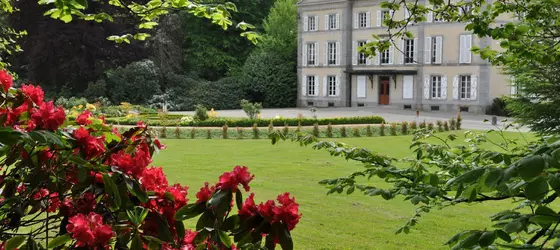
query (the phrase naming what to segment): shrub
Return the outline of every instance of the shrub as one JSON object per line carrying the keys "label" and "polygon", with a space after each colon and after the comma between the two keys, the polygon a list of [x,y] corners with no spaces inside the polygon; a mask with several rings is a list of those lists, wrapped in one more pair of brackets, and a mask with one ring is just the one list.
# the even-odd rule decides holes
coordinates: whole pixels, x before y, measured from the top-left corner
{"label": "shrub", "polygon": [[396,136],[397,134],[396,124],[395,123],[391,123],[390,126],[390,135],[392,136]]}
{"label": "shrub", "polygon": [[504,116],[509,117],[511,116],[511,112],[509,110],[507,105],[506,98],[502,98],[498,97],[494,98],[492,103],[491,106],[486,109],[486,113],[487,115]]}
{"label": "shrub", "polygon": [[296,133],[299,133],[300,132],[302,127],[301,120],[298,120],[297,125]]}
{"label": "shrub", "polygon": [[104,79],[100,79],[99,81],[93,82],[88,83],[88,87],[87,88],[84,92],[85,97],[90,100],[94,100],[96,98],[104,96],[107,96],[107,86]]}
{"label": "shrub", "polygon": [[[207,107],[211,107],[217,110],[232,109],[236,109],[240,108],[240,101],[245,98],[245,93],[239,86],[240,77],[236,76],[232,76],[230,77],[226,77],[212,82],[202,79],[196,79],[195,84],[188,91],[187,97],[181,105],[183,108],[190,110],[197,104],[201,104]],[[231,126],[236,126],[233,124],[227,123]]]}
{"label": "shrub", "polygon": [[443,126],[445,131],[449,131],[450,130],[449,125],[447,121],[444,121]]}
{"label": "shrub", "polygon": [[[197,104],[195,107],[195,113],[194,118],[197,122],[201,121],[200,122],[207,120],[209,118],[207,109],[204,105],[200,104]],[[220,125],[223,126],[223,125],[224,124]]]}
{"label": "shrub", "polygon": [[320,136],[319,126],[318,123],[315,123],[313,127],[313,136],[318,137]]}
{"label": "shrub", "polygon": [[177,126],[175,130],[175,138],[177,139],[181,139],[181,129]]}
{"label": "shrub", "polygon": [[289,132],[289,127],[287,123],[285,123],[284,126],[283,130],[283,134],[286,136],[288,136]]}
{"label": "shrub", "polygon": [[412,131],[415,131],[417,129],[417,125],[416,121],[414,121],[410,123],[410,127]]}
{"label": "shrub", "polygon": [[270,122],[268,126],[268,132],[269,134],[273,132],[274,129],[273,120],[270,120]]}
{"label": "shrub", "polygon": [[408,133],[408,122],[405,121],[401,123],[401,132],[403,135],[407,135]]}
{"label": "shrub", "polygon": [[427,125],[428,130],[434,130],[434,124],[432,122],[428,123],[428,127]]}
{"label": "shrub", "polygon": [[195,139],[196,135],[196,129],[193,127],[190,131],[190,137],[191,139]]}
{"label": "shrub", "polygon": [[444,131],[443,129],[443,125],[442,121],[438,120],[436,123],[438,131],[438,132],[442,132]]}
{"label": "shrub", "polygon": [[243,139],[244,137],[244,132],[242,128],[238,127],[236,128],[237,134],[237,138],[239,139]]}
{"label": "shrub", "polygon": [[212,133],[211,129],[208,128],[206,131],[207,132],[206,135],[206,139],[212,139]]}
{"label": "shrub", "polygon": [[[63,108],[39,102],[30,111],[29,115],[16,115],[15,120],[4,122],[0,131],[0,138],[3,145],[15,148],[2,152],[2,166],[10,166],[3,171],[0,235],[3,249],[45,249],[50,248],[69,249],[140,249],[148,243],[155,249],[171,246],[178,249],[204,249],[209,245],[221,247],[235,242],[240,245],[239,238],[229,237],[235,232],[247,230],[256,234],[246,234],[245,241],[258,242],[281,237],[284,246],[292,246],[289,231],[295,227],[300,217],[297,203],[288,193],[277,196],[282,206],[272,205],[275,201],[264,201],[272,212],[264,216],[250,200],[243,202],[243,194],[250,189],[250,183],[254,176],[244,167],[237,166],[230,172],[223,173],[215,185],[205,185],[196,196],[198,201],[187,204],[187,186],[170,183],[161,167],[150,167],[154,151],[165,148],[146,126],[135,127],[121,134],[113,133],[108,125],[103,124],[102,119],[93,116],[86,122],[80,119],[67,120]],[[231,221],[238,210],[233,208],[236,200],[254,214],[250,220],[244,217],[234,217],[239,223],[228,229],[220,227],[223,232],[190,230],[183,225],[194,225],[212,227],[224,221]],[[20,89],[12,89],[0,106],[0,116],[6,116],[8,110],[27,109],[20,100],[29,101]],[[184,240],[193,238],[198,234],[208,238],[208,242],[200,243]],[[250,223],[254,219],[261,221],[271,220],[266,229]],[[278,231],[270,228],[283,228],[282,235],[278,235]],[[284,207],[289,207],[291,215],[286,214]],[[26,125],[35,122],[35,129]],[[14,130],[20,125],[26,129]],[[199,221],[185,223],[187,219]],[[0,75],[3,82],[6,76]]]}
{"label": "shrub", "polygon": [[451,118],[449,124],[450,130],[455,130],[456,128],[456,122],[455,118]]}
{"label": "shrub", "polygon": [[165,126],[161,128],[161,137],[163,138],[167,138],[167,129]]}
{"label": "shrub", "polygon": [[346,128],[345,126],[341,126],[340,129],[340,134],[342,138],[347,137],[347,133]]}
{"label": "shrub", "polygon": [[457,114],[456,123],[456,129],[459,130],[461,129],[462,125],[462,118],[460,113]]}
{"label": "shrub", "polygon": [[421,129],[425,129],[426,127],[426,121],[425,120],[421,122],[420,121],[419,128]]}
{"label": "shrub", "polygon": [[353,126],[352,131],[354,137],[359,137],[361,136],[360,132],[360,128],[358,127],[354,127]]}
{"label": "shrub", "polygon": [[367,125],[366,128],[366,134],[368,137],[372,137],[373,135],[373,131],[371,125]]}
{"label": "shrub", "polygon": [[261,113],[262,105],[259,103],[251,103],[247,100],[243,99],[242,101],[241,99],[240,105],[243,110],[248,117],[249,119],[253,120],[257,119],[258,115]]}
{"label": "shrub", "polygon": [[327,134],[326,132],[328,138],[332,138],[333,136],[333,130],[332,125],[330,122],[327,126],[327,132],[326,130]]}
{"label": "shrub", "polygon": [[223,139],[227,139],[229,138],[228,131],[228,126],[226,123],[222,128],[222,137]]}
{"label": "shrub", "polygon": [[71,109],[74,107],[79,107],[80,105],[85,108],[85,107],[88,103],[87,99],[83,98],[73,97],[68,98],[68,99],[64,97],[60,97],[56,100],[55,104],[63,107],[66,109]]}
{"label": "shrub", "polygon": [[127,102],[135,104],[140,104],[147,103],[150,98],[154,95],[161,94],[160,78],[161,78],[158,67],[151,60],[144,60],[140,61],[134,62],[126,66],[107,71],[102,79],[106,84],[106,89],[108,96],[113,103]]}
{"label": "shrub", "polygon": [[385,125],[383,122],[379,127],[380,130],[379,133],[380,136],[385,136]]}
{"label": "shrub", "polygon": [[258,126],[257,122],[256,124],[255,122],[253,125],[252,131],[253,129],[253,139],[259,139],[259,136],[260,132]]}

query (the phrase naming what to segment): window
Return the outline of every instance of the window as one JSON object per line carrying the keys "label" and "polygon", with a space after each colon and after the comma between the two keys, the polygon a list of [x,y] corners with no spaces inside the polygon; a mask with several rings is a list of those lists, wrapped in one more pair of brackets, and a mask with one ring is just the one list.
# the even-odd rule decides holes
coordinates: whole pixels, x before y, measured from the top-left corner
{"label": "window", "polygon": [[337,92],[336,87],[337,84],[336,83],[337,77],[335,76],[328,76],[327,79],[327,92],[328,96],[336,96]]}
{"label": "window", "polygon": [[427,64],[441,64],[442,62],[442,50],[443,38],[442,36],[438,36],[436,37],[426,37],[425,44],[425,52],[424,56],[426,65]]}
{"label": "window", "polygon": [[404,46],[404,57],[405,55],[404,62],[407,63],[415,63],[415,48],[414,39],[405,39]]}
{"label": "window", "polygon": [[391,16],[390,11],[386,10],[382,10],[384,11],[381,11],[381,19],[380,26],[383,26],[383,24],[387,19],[391,19]]}
{"label": "window", "polygon": [[468,34],[470,35],[461,35],[460,38],[460,48],[459,63],[471,63],[471,53],[472,39],[472,35]]}
{"label": "window", "polygon": [[471,99],[472,97],[471,89],[472,85],[471,76],[469,75],[463,75],[461,76],[460,77],[460,99]]}
{"label": "window", "polygon": [[328,15],[328,29],[331,30],[335,30],[339,28],[338,25],[338,15],[336,14],[330,14],[332,15]]}
{"label": "window", "polygon": [[431,79],[431,95],[432,99],[438,99],[442,98],[442,81],[441,76],[432,76]]}
{"label": "window", "polygon": [[364,28],[368,27],[368,20],[367,13],[365,12],[361,13],[358,13],[358,18],[359,28]]}
{"label": "window", "polygon": [[316,76],[308,76],[307,79],[307,95],[309,96],[313,96],[317,95],[316,90],[316,84],[317,84],[315,80],[316,78]]}
{"label": "window", "polygon": [[389,64],[390,62],[390,50],[386,50],[381,53],[380,54],[380,63],[383,64]]}
{"label": "window", "polygon": [[308,19],[308,30],[311,31],[316,31],[317,29],[317,18],[318,20],[317,16],[309,16]]}
{"label": "window", "polygon": [[335,42],[329,42],[328,45],[328,65],[336,65],[337,63],[337,57],[336,59],[337,53],[337,43]]}
{"label": "window", "polygon": [[[358,65],[366,65],[367,63],[367,56],[363,53],[359,53],[358,56]],[[364,46],[367,42],[368,41],[358,41],[358,47]]]}
{"label": "window", "polygon": [[316,65],[316,44],[314,43],[308,43],[307,46],[307,65]]}

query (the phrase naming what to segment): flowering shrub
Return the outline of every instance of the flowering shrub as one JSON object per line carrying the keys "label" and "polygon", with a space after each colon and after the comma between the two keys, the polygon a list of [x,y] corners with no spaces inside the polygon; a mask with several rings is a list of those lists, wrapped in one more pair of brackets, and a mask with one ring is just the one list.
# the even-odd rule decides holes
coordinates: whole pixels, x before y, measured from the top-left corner
{"label": "flowering shrub", "polygon": [[[253,192],[243,203],[243,192],[250,191],[250,183],[254,177],[246,167],[236,166],[233,171],[222,174],[215,185],[206,184],[196,193],[196,202],[189,202],[187,195],[189,188],[180,184],[169,184],[161,167],[150,167],[153,153],[166,147],[149,132],[143,123],[121,134],[105,124],[103,117],[97,117],[87,109],[74,120],[67,120],[63,109],[43,100],[43,91],[38,87],[24,85],[21,89],[11,89],[11,77],[5,72],[0,72],[1,93],[0,120],[0,167],[3,171],[0,180],[0,249],[43,249],[47,248],[98,249],[236,249],[236,245],[242,248],[260,249],[262,245],[271,250],[279,243],[283,249],[293,249],[290,232],[300,220],[299,206],[288,193],[279,195],[276,202],[272,200],[256,205]],[[199,217],[194,229],[186,229],[183,220]],[[239,210],[238,215],[232,212],[234,204]]]}

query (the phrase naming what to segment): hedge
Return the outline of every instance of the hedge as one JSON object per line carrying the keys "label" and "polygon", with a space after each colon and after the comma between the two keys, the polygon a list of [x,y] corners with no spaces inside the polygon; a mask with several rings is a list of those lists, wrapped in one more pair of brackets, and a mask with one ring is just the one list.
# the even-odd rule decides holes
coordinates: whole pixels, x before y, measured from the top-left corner
{"label": "hedge", "polygon": [[132,118],[128,119],[118,118],[107,118],[106,122],[110,124],[129,125],[134,125],[139,121],[143,121],[152,126],[183,126],[206,127],[221,127],[226,124],[230,127],[251,127],[255,123],[260,127],[266,127],[272,122],[273,126],[282,126],[286,125],[291,126],[312,126],[316,123],[319,125],[328,125],[329,123],[333,125],[354,124],[380,124],[385,123],[384,117],[376,116],[363,116],[359,117],[347,117],[325,118],[316,119],[312,118],[289,118],[267,119],[259,119],[255,120],[243,119],[236,119],[218,118],[194,122],[190,124],[180,124],[180,120],[151,120],[143,118]]}

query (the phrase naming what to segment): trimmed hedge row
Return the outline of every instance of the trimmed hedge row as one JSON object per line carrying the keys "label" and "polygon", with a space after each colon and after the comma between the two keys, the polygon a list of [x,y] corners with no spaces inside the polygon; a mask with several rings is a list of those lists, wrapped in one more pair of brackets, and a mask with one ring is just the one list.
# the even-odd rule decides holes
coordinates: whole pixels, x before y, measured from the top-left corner
{"label": "trimmed hedge row", "polygon": [[291,126],[312,126],[317,123],[319,125],[326,125],[330,124],[334,125],[355,124],[380,124],[385,123],[384,117],[376,116],[363,116],[361,117],[347,117],[325,118],[318,119],[308,118],[290,118],[268,119],[259,119],[255,120],[245,119],[233,119],[221,118],[211,119],[203,121],[199,121],[186,124],[185,123],[181,124],[179,120],[151,120],[139,118],[122,119],[108,118],[105,121],[110,124],[127,125],[134,125],[139,121],[143,121],[152,126],[182,126],[205,127],[221,127],[227,124],[229,127],[252,127],[255,123],[260,127],[270,126],[271,121],[273,126],[282,126],[286,125]]}

